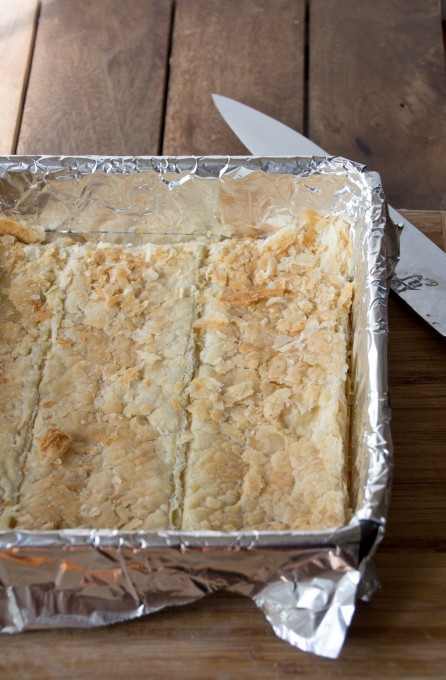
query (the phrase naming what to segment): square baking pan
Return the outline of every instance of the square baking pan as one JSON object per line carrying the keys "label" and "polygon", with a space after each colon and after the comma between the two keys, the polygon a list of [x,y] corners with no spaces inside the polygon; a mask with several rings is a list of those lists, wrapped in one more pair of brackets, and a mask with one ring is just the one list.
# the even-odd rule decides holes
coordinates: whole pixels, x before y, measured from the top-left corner
{"label": "square baking pan", "polygon": [[326,531],[157,532],[75,529],[42,532],[7,529],[0,532],[0,626],[3,633],[50,627],[91,627],[131,619],[174,605],[186,604],[221,589],[250,596],[263,611],[278,636],[302,649],[333,658],[340,652],[358,597],[369,598],[378,584],[371,558],[385,528],[392,467],[392,450],[387,385],[387,301],[389,284],[398,256],[398,234],[388,215],[379,175],[343,158],[168,157],[0,157],[0,218],[13,219],[37,231],[44,228],[48,241],[66,233],[72,238],[131,244],[185,242],[199,238],[214,240],[236,235],[256,235],[261,238],[296,219],[297,212],[308,210],[347,219],[352,229],[354,296],[351,317],[351,350],[348,400],[350,409],[349,478],[352,518],[348,524]]}

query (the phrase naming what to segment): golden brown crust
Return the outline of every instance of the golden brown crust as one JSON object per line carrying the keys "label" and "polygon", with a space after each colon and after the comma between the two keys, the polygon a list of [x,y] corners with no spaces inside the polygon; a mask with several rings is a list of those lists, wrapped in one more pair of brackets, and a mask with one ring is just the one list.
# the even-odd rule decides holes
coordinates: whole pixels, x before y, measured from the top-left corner
{"label": "golden brown crust", "polygon": [[51,328],[60,306],[59,276],[64,264],[59,261],[57,246],[24,245],[11,236],[2,236],[0,241],[0,374],[2,385],[0,395],[0,526],[8,529],[11,518],[10,508],[15,504],[22,477],[22,464],[38,402],[38,387],[41,377],[44,359],[50,343]]}
{"label": "golden brown crust", "polygon": [[[285,228],[263,241],[247,239],[211,245],[203,294],[204,310],[198,326],[201,343],[199,373],[189,388],[192,438],[187,466],[183,529],[240,530],[318,529],[344,524],[348,502],[345,475],[345,441],[347,414],[345,392],[347,365],[347,329],[351,287],[346,277],[349,256],[347,224],[320,219],[316,214],[306,214],[300,225]],[[332,249],[327,259],[328,242],[340,244]]]}
{"label": "golden brown crust", "polygon": [[39,225],[33,225],[33,226],[25,224],[11,218],[0,217],[0,236],[9,235],[14,236],[19,241],[26,243],[35,243],[43,241],[45,237],[44,229]]}
{"label": "golden brown crust", "polygon": [[68,450],[72,442],[72,437],[62,432],[57,428],[49,428],[43,437],[39,440],[41,453],[43,452],[43,460],[48,459],[53,460],[55,456],[63,456]]}
{"label": "golden brown crust", "polygon": [[0,238],[3,291],[0,310],[3,349],[0,398],[5,403],[0,428],[3,455],[0,459],[0,512],[5,529],[10,522],[27,529],[54,529],[76,527],[158,530],[168,529],[263,530],[327,528],[345,523],[348,500],[345,479],[346,404],[345,391],[348,342],[348,318],[351,300],[349,227],[341,220],[325,219],[314,213],[305,213],[297,224],[285,226],[262,240],[250,237],[230,239],[205,247],[199,243],[135,246],[69,242],[61,238],[47,245],[23,245],[10,235]]}
{"label": "golden brown crust", "polygon": [[32,444],[26,456],[24,479],[14,516],[18,525],[36,529],[53,529],[73,526],[130,529],[169,529],[172,512],[176,510],[174,466],[179,465],[182,446],[178,441],[185,424],[184,407],[181,402],[192,349],[188,345],[194,307],[193,289],[200,253],[199,247],[149,246],[130,248],[102,244],[97,246],[73,246],[69,249],[70,281],[67,286],[60,323],[53,333],[51,347],[46,358],[39,389],[40,405],[33,429]]}

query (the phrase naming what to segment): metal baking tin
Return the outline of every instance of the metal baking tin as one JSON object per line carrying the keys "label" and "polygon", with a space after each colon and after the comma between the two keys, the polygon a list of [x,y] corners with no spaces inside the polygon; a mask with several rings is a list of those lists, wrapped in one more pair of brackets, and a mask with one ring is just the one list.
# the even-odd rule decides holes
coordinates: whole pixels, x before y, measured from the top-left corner
{"label": "metal baking tin", "polygon": [[[378,584],[370,558],[382,536],[386,520],[392,462],[389,407],[387,393],[387,302],[389,283],[398,257],[398,232],[389,219],[379,176],[346,159],[298,157],[274,158],[241,157],[175,158],[21,157],[0,157],[0,213],[43,225],[48,231],[100,231],[98,238],[155,239],[160,232],[182,240],[201,234],[223,233],[228,229],[215,198],[226,180],[250,177],[263,191],[272,175],[291,175],[294,208],[312,208],[326,213],[347,215],[354,229],[354,266],[355,294],[352,316],[351,409],[350,455],[354,515],[348,526],[320,532],[122,532],[107,530],[69,530],[45,532],[11,530],[0,532],[0,629],[8,633],[47,627],[92,627],[139,617],[172,605],[186,604],[218,590],[228,590],[251,597],[262,610],[278,636],[301,649],[332,658],[338,657],[359,596],[368,600]],[[292,210],[279,192],[260,202],[254,218],[273,228],[292,218]],[[243,232],[243,208],[238,227]]]}

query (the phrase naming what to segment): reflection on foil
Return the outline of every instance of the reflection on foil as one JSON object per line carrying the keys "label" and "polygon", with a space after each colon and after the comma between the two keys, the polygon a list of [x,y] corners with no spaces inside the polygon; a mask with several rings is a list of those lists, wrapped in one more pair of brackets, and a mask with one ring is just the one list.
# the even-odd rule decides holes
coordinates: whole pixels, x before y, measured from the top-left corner
{"label": "reflection on foil", "polygon": [[[168,233],[180,241],[205,235],[214,238],[237,234],[257,234],[260,238],[293,218],[293,209],[316,210],[326,214],[344,215],[354,227],[354,265],[355,295],[352,315],[351,400],[351,428],[350,457],[353,516],[349,526],[318,532],[126,532],[99,530],[67,530],[50,532],[0,531],[0,628],[5,633],[48,627],[93,627],[143,616],[169,606],[186,604],[221,589],[251,597],[265,614],[278,636],[301,649],[332,658],[339,654],[359,596],[369,600],[378,582],[370,559],[384,532],[390,483],[392,450],[387,389],[387,300],[389,283],[397,260],[398,230],[388,219],[379,176],[343,158],[199,158],[0,157],[0,216],[16,217],[57,233],[69,231],[81,239],[84,232],[101,232],[96,238],[132,243],[155,241]],[[435,285],[412,277],[398,285]]]}

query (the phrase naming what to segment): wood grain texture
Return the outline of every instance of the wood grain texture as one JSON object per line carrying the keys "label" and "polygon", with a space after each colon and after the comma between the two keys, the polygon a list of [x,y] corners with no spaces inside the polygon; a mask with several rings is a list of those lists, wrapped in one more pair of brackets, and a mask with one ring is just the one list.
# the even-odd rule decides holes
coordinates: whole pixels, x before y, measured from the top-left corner
{"label": "wood grain texture", "polygon": [[411,210],[403,210],[401,212],[408,220],[414,223],[419,222],[421,217],[423,224],[422,223],[423,233],[426,235],[439,247],[446,251],[446,212],[442,211],[428,211],[424,217],[423,212]]}
{"label": "wood grain texture", "polygon": [[1,104],[0,127],[0,154],[10,154],[15,152],[17,139],[32,53],[39,4],[38,0],[0,0],[0,100]]}
{"label": "wood grain texture", "polygon": [[[393,488],[389,527],[385,545],[392,550],[410,547],[410,551],[423,550],[446,553],[446,345],[445,338],[436,333],[411,310],[400,298],[392,293],[389,307],[390,321],[389,376],[392,405],[392,428],[395,450],[395,479]],[[441,248],[446,250],[446,239],[443,234],[442,221],[444,214],[439,212],[420,213],[405,210],[401,212],[416,225],[421,227],[424,233]],[[446,587],[443,591],[443,603],[446,607]]]}
{"label": "wood grain texture", "polygon": [[170,28],[171,0],[94,0],[44,0],[41,13],[18,147],[18,153],[75,154],[159,154]]}
{"label": "wood grain texture", "polygon": [[247,3],[236,0],[177,0],[175,15],[163,154],[246,154],[246,150],[220,117],[210,97],[213,92],[237,99],[279,119],[298,130],[302,130],[304,103],[304,0],[253,0]]}
{"label": "wood grain texture", "polygon": [[385,191],[390,203],[416,209],[446,209],[446,104],[445,73],[441,30],[440,3],[436,0],[376,0],[372,3],[365,0],[310,0],[309,136],[324,148],[364,163],[381,173]]}
{"label": "wood grain texture", "polygon": [[[375,560],[383,586],[368,603],[359,604],[340,659],[331,661],[300,652],[277,638],[263,616],[249,600],[221,593],[188,606],[164,611],[141,620],[95,630],[68,630],[33,632],[14,636],[0,636],[0,675],[4,680],[20,678],[46,679],[145,678],[212,680],[251,679],[264,680],[305,677],[316,680],[333,679],[445,679],[446,660],[446,342],[423,322],[395,295],[390,298],[390,328],[389,368],[393,415],[392,427],[395,447],[395,467],[389,524],[384,542],[379,546]],[[435,212],[401,211],[426,233],[437,239],[436,225],[441,224],[442,214]]]}

